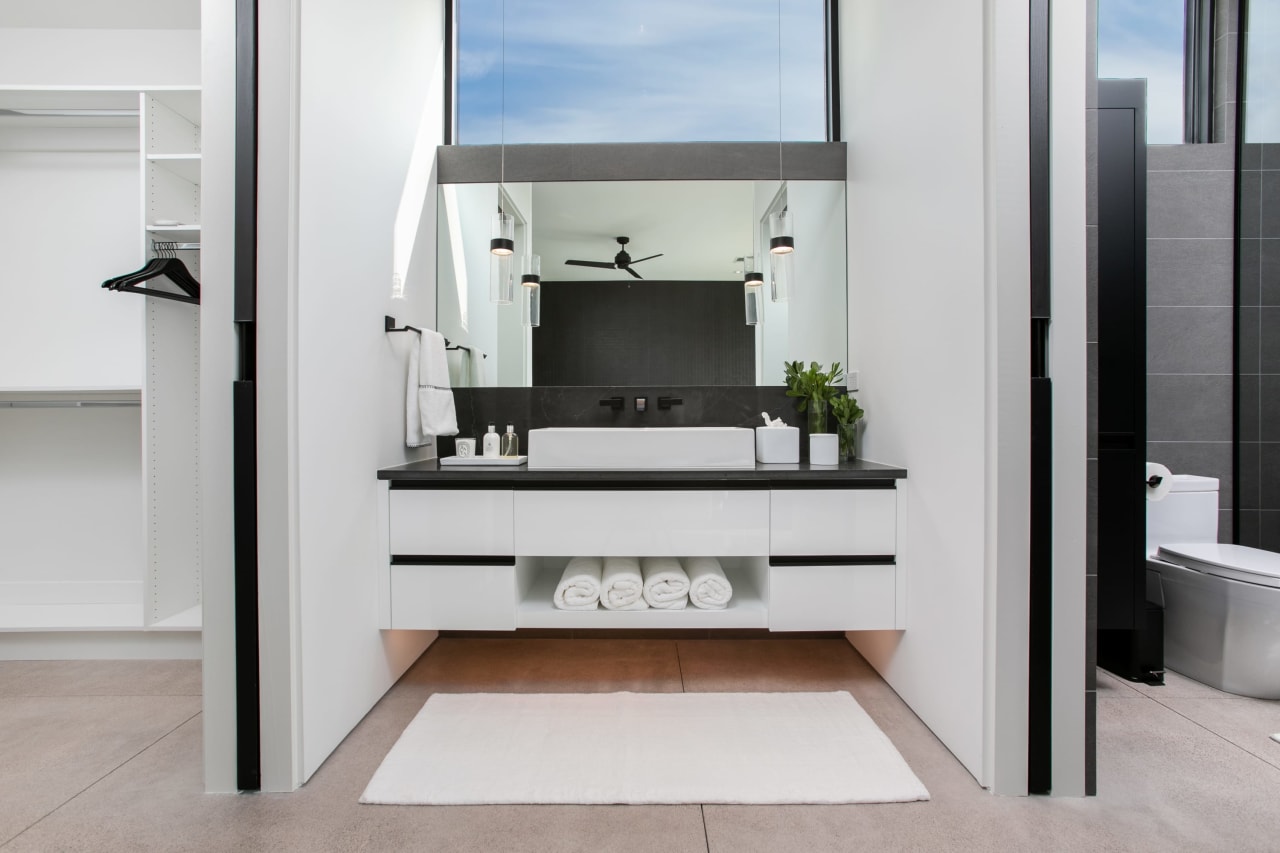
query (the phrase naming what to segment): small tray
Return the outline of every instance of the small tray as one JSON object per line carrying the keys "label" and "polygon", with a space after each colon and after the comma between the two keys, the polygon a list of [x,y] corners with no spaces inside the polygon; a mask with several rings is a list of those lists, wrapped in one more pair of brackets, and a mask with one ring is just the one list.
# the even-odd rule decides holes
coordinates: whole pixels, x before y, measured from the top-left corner
{"label": "small tray", "polygon": [[460,466],[475,467],[498,466],[515,466],[525,464],[528,459],[527,454],[510,457],[485,457],[481,456],[467,457],[450,456],[438,459],[440,466]]}

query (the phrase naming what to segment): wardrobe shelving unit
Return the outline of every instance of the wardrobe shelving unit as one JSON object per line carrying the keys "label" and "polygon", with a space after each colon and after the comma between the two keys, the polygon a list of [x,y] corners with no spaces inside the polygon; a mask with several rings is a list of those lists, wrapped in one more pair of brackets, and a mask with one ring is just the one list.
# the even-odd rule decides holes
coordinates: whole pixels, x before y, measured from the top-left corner
{"label": "wardrobe shelving unit", "polygon": [[[134,270],[158,253],[157,242],[200,279],[200,91],[192,88],[108,89],[85,86],[21,90],[0,88],[0,109],[53,109],[54,114],[0,113],[0,157],[27,158],[66,190],[61,199],[44,199],[35,183],[27,187],[42,244],[5,246],[8,255],[43,253],[18,276],[0,278],[0,314],[10,313],[13,328],[37,327],[24,341],[13,343],[27,362],[0,369],[0,417],[9,418],[9,455],[0,449],[0,481],[9,478],[15,493],[0,485],[0,497],[13,502],[24,480],[32,496],[8,523],[0,519],[1,546],[14,560],[0,571],[0,632],[196,632],[201,626],[199,514],[199,306],[102,290],[97,285],[107,278]],[[0,163],[0,179],[25,180],[26,160]],[[92,201],[75,193],[75,174],[94,184]],[[86,109],[110,109],[112,116],[85,116]],[[177,291],[162,278],[147,285]],[[64,221],[48,215],[55,210],[69,211]]]}

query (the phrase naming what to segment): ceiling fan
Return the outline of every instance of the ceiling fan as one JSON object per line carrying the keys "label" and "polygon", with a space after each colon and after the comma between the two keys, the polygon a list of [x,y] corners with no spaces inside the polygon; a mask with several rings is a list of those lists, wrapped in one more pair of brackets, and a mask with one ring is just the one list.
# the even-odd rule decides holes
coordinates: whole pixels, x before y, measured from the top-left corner
{"label": "ceiling fan", "polygon": [[633,265],[653,258],[661,257],[663,253],[659,253],[635,260],[632,260],[625,247],[629,242],[629,237],[620,236],[615,239],[621,247],[615,256],[613,262],[590,261],[570,259],[565,261],[565,265],[573,265],[605,269],[614,269],[623,270],[638,279],[644,278],[632,268]]}

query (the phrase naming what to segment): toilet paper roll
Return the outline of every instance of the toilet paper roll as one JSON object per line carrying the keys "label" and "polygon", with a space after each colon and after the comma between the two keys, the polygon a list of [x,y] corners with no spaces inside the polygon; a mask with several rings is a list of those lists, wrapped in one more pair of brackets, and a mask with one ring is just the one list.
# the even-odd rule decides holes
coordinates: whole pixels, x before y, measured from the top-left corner
{"label": "toilet paper roll", "polygon": [[1169,493],[1173,486],[1172,474],[1168,468],[1158,463],[1146,462],[1146,479],[1145,488],[1147,501],[1160,501]]}

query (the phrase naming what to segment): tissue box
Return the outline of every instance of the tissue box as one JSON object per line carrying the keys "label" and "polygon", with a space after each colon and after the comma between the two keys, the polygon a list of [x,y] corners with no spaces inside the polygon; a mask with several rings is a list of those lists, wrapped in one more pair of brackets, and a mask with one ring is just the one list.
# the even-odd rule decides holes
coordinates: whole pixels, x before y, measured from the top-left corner
{"label": "tissue box", "polygon": [[799,428],[788,426],[784,427],[755,427],[756,461],[762,463],[786,463],[793,464],[799,462]]}

